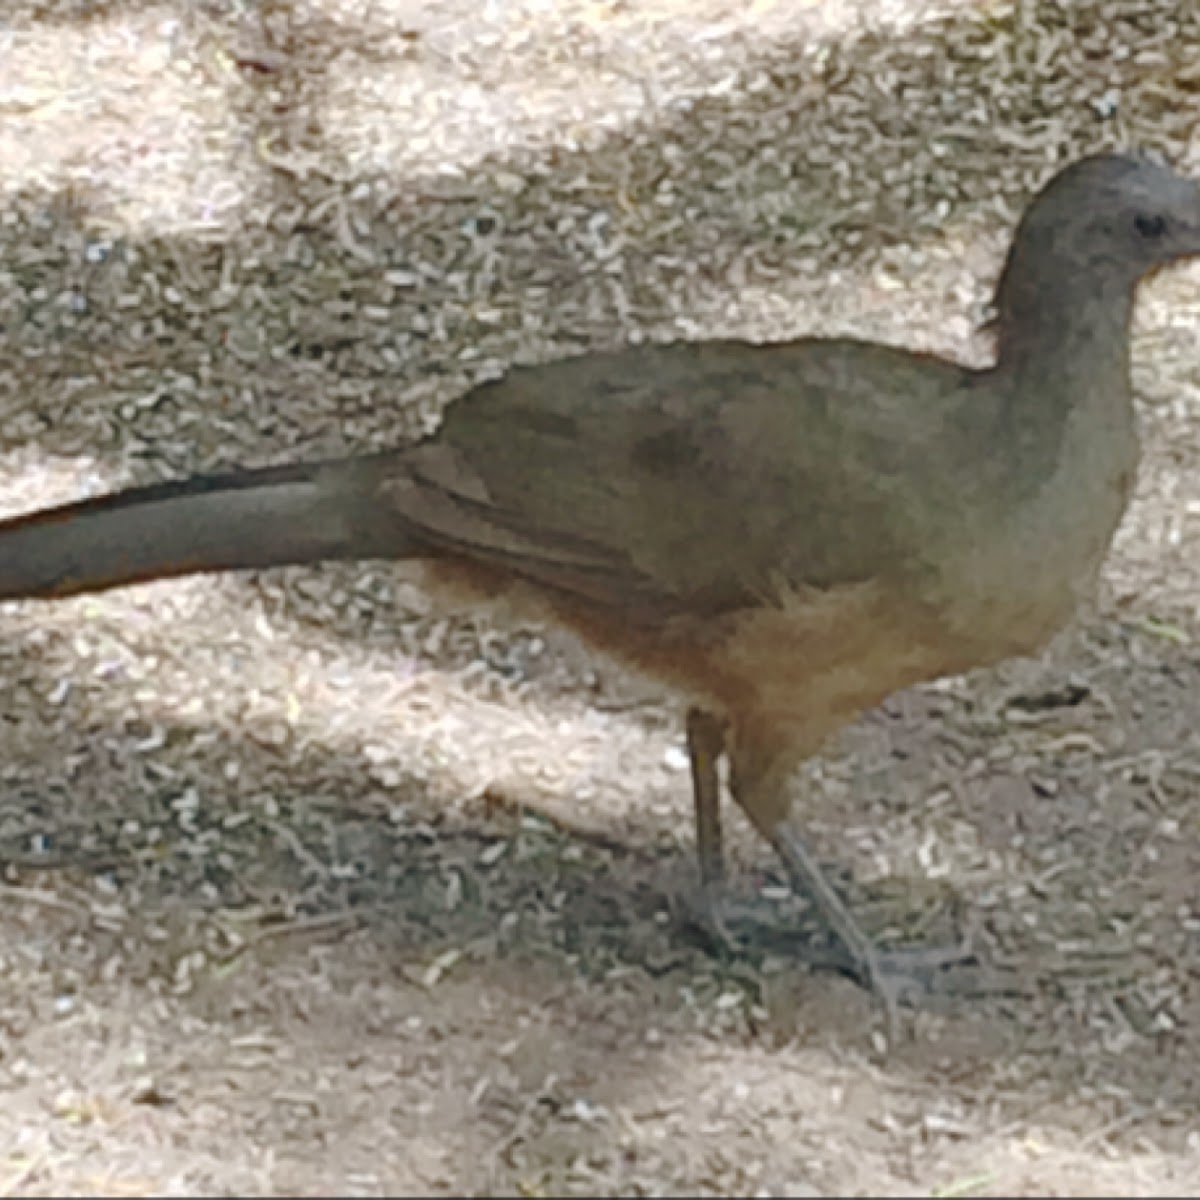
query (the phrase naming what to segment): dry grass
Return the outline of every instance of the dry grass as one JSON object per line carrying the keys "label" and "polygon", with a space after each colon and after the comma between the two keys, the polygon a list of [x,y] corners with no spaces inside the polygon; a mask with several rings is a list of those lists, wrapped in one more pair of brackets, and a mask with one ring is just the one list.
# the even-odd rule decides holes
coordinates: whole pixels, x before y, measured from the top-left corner
{"label": "dry grass", "polygon": [[[871,1006],[849,984],[769,957],[719,963],[686,942],[670,912],[691,878],[689,807],[671,706],[554,633],[431,608],[417,581],[377,564],[165,584],[68,604],[4,609],[0,848],[6,861],[0,952],[0,1192],[619,1192],[1189,1194],[1200,1169],[1197,1105],[1200,627],[1196,612],[1199,287],[1194,269],[1155,280],[1140,307],[1135,358],[1147,453],[1138,500],[1118,540],[1099,603],[1043,660],[907,693],[851,729],[805,778],[814,842],[848,869],[863,917],[882,931],[967,920],[992,958],[1024,974],[1022,995],[959,999],[916,1017],[915,1040],[882,1065],[874,1059]],[[1096,146],[1144,145],[1199,172],[1200,19],[1178,3],[811,3],[325,0],[140,4],[20,0],[0,24],[0,502],[11,512],[130,480],[391,444],[431,425],[455,394],[507,364],[638,339],[847,331],[975,358],[988,348],[972,335],[1015,212],[1054,163]],[[754,884],[773,881],[770,856],[742,829],[732,849]],[[567,836],[528,810],[550,811],[586,836]]]}

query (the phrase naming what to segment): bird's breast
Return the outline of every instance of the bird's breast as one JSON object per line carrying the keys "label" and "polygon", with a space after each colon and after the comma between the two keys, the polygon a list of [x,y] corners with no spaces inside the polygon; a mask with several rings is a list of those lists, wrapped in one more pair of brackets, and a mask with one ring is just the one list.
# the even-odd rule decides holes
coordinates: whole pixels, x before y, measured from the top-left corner
{"label": "bird's breast", "polygon": [[1013,503],[987,510],[953,553],[947,554],[938,575],[935,602],[943,620],[978,665],[1040,650],[1094,592],[1098,574],[1133,493],[1139,448],[1131,422],[1106,428],[1102,425],[1068,430],[1059,464],[1049,476],[1023,491]]}

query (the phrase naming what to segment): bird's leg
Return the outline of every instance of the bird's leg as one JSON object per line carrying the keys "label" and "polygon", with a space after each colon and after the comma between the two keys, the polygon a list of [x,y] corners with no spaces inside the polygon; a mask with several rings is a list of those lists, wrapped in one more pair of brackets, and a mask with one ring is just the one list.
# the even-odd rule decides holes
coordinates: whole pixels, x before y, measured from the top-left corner
{"label": "bird's leg", "polygon": [[702,886],[707,892],[718,888],[724,880],[724,866],[720,809],[720,790],[717,764],[725,748],[726,721],[704,710],[693,708],[687,712],[686,733],[694,796],[697,850]]}
{"label": "bird's leg", "polygon": [[723,949],[732,949],[735,943],[727,928],[721,907],[721,894],[725,871],[722,840],[718,762],[725,749],[727,725],[724,719],[702,709],[690,708],[686,718],[686,735],[694,797],[697,855],[700,877],[699,910],[693,915]]}
{"label": "bird's leg", "polygon": [[897,1005],[903,998],[929,990],[929,973],[972,957],[967,945],[880,951],[859,924],[823,873],[801,837],[790,812],[787,781],[789,758],[777,753],[767,753],[761,744],[756,747],[739,738],[731,748],[731,787],[735,799],[779,855],[793,888],[813,901],[817,915],[848,956],[848,969],[882,1002],[890,1041],[894,1040],[897,1027]]}
{"label": "bird's leg", "polygon": [[[723,950],[736,951],[742,942],[753,943],[766,938],[778,940],[785,931],[747,908],[733,904],[725,889],[726,873],[723,853],[718,762],[726,750],[729,725],[727,720],[703,709],[693,708],[687,712],[686,733],[693,789],[697,853],[700,881],[699,901],[692,915]],[[828,962],[828,955],[815,961]]]}

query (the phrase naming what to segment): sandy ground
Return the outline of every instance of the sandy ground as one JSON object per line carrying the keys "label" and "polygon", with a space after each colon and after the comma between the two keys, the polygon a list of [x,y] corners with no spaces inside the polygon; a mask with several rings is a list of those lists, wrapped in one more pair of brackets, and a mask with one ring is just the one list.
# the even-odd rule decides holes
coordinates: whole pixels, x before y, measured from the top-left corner
{"label": "sandy ground", "polygon": [[[910,1015],[909,1038],[882,1056],[878,1012],[852,982],[767,951],[716,958],[682,919],[693,878],[690,802],[676,707],[559,634],[490,614],[436,609],[412,572],[371,563],[162,584],[56,605],[5,605],[0,642],[0,1192],[27,1194],[863,1194],[1189,1195],[1200,1177],[1200,900],[1200,622],[1197,618],[1200,273],[1190,268],[1153,281],[1139,309],[1134,369],[1146,446],[1140,487],[1095,605],[1041,658],[899,695],[846,731],[797,781],[814,845],[882,940],[971,932],[984,958],[1013,982],[1005,995],[956,994]],[[1139,144],[1199,173],[1200,18],[1177,4],[578,2],[55,3],[20,0],[0,18],[0,504],[10,513],[132,480],[392,444],[434,423],[444,403],[505,365],[641,338],[852,332],[980,360],[988,345],[974,334],[1015,212],[1054,164],[1091,147]],[[769,851],[731,816],[739,889],[789,912]]]}

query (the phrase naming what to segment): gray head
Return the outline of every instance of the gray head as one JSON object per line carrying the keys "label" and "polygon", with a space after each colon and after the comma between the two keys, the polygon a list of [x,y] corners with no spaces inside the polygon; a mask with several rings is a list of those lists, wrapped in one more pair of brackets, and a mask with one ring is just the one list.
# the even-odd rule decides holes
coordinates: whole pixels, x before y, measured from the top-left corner
{"label": "gray head", "polygon": [[1200,187],[1193,181],[1138,155],[1099,154],[1078,160],[1053,176],[1031,203],[1018,226],[996,293],[997,323],[1002,336],[1024,321],[1048,319],[1047,299],[1062,303],[1064,286],[1092,299],[1128,299],[1139,279],[1157,267],[1185,257],[1200,255]]}

